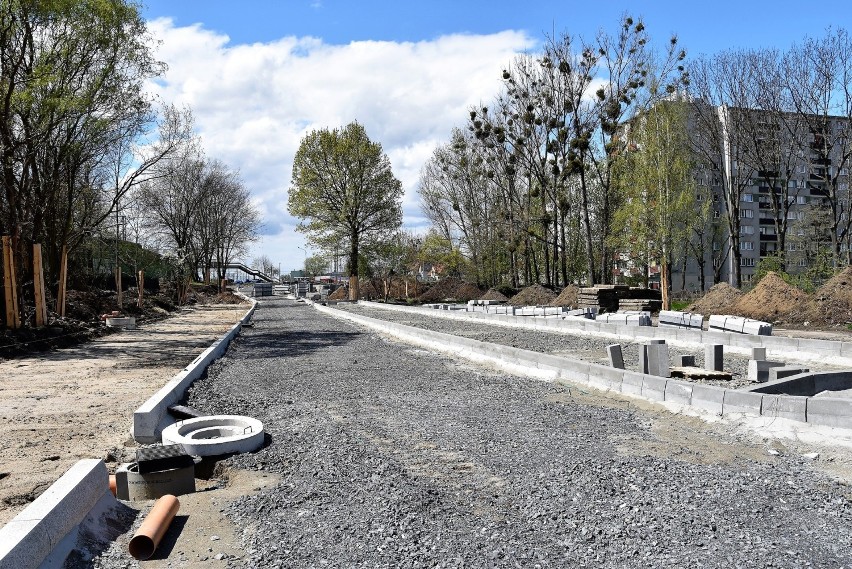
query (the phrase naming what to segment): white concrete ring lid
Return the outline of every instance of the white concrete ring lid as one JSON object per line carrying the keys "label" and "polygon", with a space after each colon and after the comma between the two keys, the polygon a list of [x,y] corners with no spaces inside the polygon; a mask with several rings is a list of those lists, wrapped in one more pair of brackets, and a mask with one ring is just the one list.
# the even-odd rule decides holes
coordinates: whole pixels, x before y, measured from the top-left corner
{"label": "white concrete ring lid", "polygon": [[225,454],[250,452],[261,447],[264,441],[264,428],[262,422],[251,417],[235,415],[215,415],[193,418],[175,423],[165,428],[162,433],[162,441],[164,445],[181,445],[187,454],[195,456],[209,456]]}

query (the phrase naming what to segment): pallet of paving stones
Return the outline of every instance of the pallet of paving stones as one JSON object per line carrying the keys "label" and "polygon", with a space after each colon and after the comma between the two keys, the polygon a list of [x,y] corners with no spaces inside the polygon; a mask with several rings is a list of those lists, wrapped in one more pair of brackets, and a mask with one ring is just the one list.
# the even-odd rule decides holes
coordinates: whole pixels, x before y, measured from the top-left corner
{"label": "pallet of paving stones", "polygon": [[708,329],[747,334],[772,336],[772,324],[770,323],[737,316],[725,315],[711,315],[708,324]]}
{"label": "pallet of paving stones", "polygon": [[729,381],[733,379],[731,372],[707,370],[697,367],[686,366],[682,367],[674,367],[670,369],[671,378],[679,378],[697,380],[716,380]]}
{"label": "pallet of paving stones", "polygon": [[686,328],[701,329],[703,325],[703,315],[699,314],[679,311],[671,311],[659,310],[658,325],[671,327]]}
{"label": "pallet of paving stones", "polygon": [[618,304],[618,310],[642,311],[655,312],[660,311],[662,304],[662,300],[644,299],[619,299]]}

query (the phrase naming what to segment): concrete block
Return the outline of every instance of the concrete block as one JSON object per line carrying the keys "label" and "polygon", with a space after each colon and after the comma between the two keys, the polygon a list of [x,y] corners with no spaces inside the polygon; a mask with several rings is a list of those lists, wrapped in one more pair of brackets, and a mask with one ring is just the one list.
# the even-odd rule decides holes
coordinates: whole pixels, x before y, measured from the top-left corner
{"label": "concrete block", "polygon": [[677,367],[694,367],[696,364],[694,355],[681,355],[676,357],[676,363]]}
{"label": "concrete block", "polygon": [[689,406],[691,404],[693,384],[674,380],[669,380],[666,384],[664,394],[665,401],[669,401]]}
{"label": "concrete block", "polygon": [[832,341],[813,339],[798,339],[798,350],[804,352],[815,354],[831,356],[841,356],[842,343],[838,341]]}
{"label": "concrete block", "polygon": [[647,346],[647,351],[648,373],[655,376],[662,377],[670,377],[670,363],[668,346],[665,344],[660,344],[652,343]]}
{"label": "concrete block", "polygon": [[841,342],[841,357],[847,357],[852,358],[852,342]]}
{"label": "concrete block", "polygon": [[621,392],[625,394],[637,396],[642,396],[642,387],[644,379],[644,374],[627,371],[623,375]]}
{"label": "concrete block", "polygon": [[723,414],[738,413],[746,413],[760,416],[762,407],[762,399],[763,395],[759,393],[731,390],[725,390],[723,405]]}
{"label": "concrete block", "polygon": [[664,339],[656,339],[656,338],[649,341],[649,345],[652,344],[666,344],[666,340]]}
{"label": "concrete block", "polygon": [[723,411],[723,402],[726,390],[721,387],[705,385],[695,384],[692,389],[692,394],[691,403],[692,407],[716,414],[721,415]]}
{"label": "concrete block", "polygon": [[643,377],[642,396],[647,399],[657,401],[665,401],[665,390],[666,384],[669,380],[666,378],[649,376],[647,375]]}
{"label": "concrete block", "polygon": [[766,361],[767,357],[766,356],[766,347],[754,347],[751,351],[751,360]]}
{"label": "concrete block", "polygon": [[772,354],[797,352],[799,349],[799,345],[800,339],[783,337],[779,336],[770,337],[762,338],[764,346],[771,350]]}
{"label": "concrete block", "polygon": [[768,417],[776,417],[794,420],[802,422],[806,422],[807,397],[783,395],[763,395],[761,414]]}
{"label": "concrete block", "polygon": [[620,392],[623,379],[624,371],[618,369],[602,366],[596,366],[590,369],[589,376],[589,384],[598,388],[608,390]]}
{"label": "concrete block", "polygon": [[752,382],[763,383],[769,381],[769,369],[776,367],[782,367],[785,365],[781,362],[773,362],[767,361],[749,360],[747,376],[748,380]]}
{"label": "concrete block", "polygon": [[[39,567],[54,551],[57,546],[69,533],[76,532],[77,527],[95,506],[106,498],[112,498],[112,503],[117,503],[109,492],[108,473],[103,461],[96,459],[85,459],[79,461],[67,471],[61,477],[7,524],[0,529],[0,568],[10,568]],[[57,566],[61,566],[63,557]]]}
{"label": "concrete block", "polygon": [[723,371],[724,364],[723,345],[719,344],[710,344],[705,346],[705,369],[711,371]]}
{"label": "concrete block", "polygon": [[621,344],[608,345],[606,349],[609,357],[610,365],[614,368],[625,370],[622,349]]}
{"label": "concrete block", "polygon": [[768,381],[771,382],[792,376],[801,374],[810,371],[806,368],[793,366],[784,366],[780,367],[774,367],[768,370]]}
{"label": "concrete block", "polygon": [[737,334],[735,333],[730,335],[729,345],[731,346],[749,349],[756,347],[763,347],[763,336],[744,334]]}
{"label": "concrete block", "polygon": [[638,369],[639,373],[645,374],[649,374],[648,359],[648,344],[643,344],[639,346],[639,364]]}
{"label": "concrete block", "polygon": [[828,398],[819,397],[815,398],[808,398],[807,403],[807,422],[813,424],[846,429],[852,428],[852,399],[842,398]]}

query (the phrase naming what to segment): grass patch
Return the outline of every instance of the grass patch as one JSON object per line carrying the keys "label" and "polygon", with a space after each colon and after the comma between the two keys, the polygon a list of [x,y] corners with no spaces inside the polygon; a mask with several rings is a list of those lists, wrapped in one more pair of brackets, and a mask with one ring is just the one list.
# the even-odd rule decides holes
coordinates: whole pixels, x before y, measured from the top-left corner
{"label": "grass patch", "polygon": [[684,311],[691,303],[690,301],[682,300],[671,300],[671,310],[676,311]]}

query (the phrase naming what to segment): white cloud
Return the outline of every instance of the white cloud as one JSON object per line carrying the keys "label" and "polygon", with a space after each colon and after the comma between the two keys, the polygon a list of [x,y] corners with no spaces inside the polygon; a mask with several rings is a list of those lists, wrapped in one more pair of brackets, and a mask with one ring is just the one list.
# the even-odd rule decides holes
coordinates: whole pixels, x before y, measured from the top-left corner
{"label": "white cloud", "polygon": [[490,101],[500,88],[500,74],[516,53],[534,48],[533,40],[523,32],[509,31],[487,35],[451,35],[414,43],[367,41],[328,46],[320,39],[287,37],[268,43],[230,46],[228,37],[197,26],[176,27],[166,18],[148,23],[154,36],[162,41],[156,55],[170,66],[167,74],[149,87],[166,102],[190,105],[207,154],[237,168],[263,210],[268,231],[281,227],[281,233],[265,236],[252,253],[265,254],[285,268],[300,268],[305,254],[294,246],[304,242],[292,233],[296,222],[285,213],[293,157],[303,136],[312,129],[338,127],[358,119],[373,140],[381,143],[406,191],[403,206],[406,226],[422,223],[415,189],[420,168],[437,144],[448,139],[452,128],[465,122],[467,106]]}

